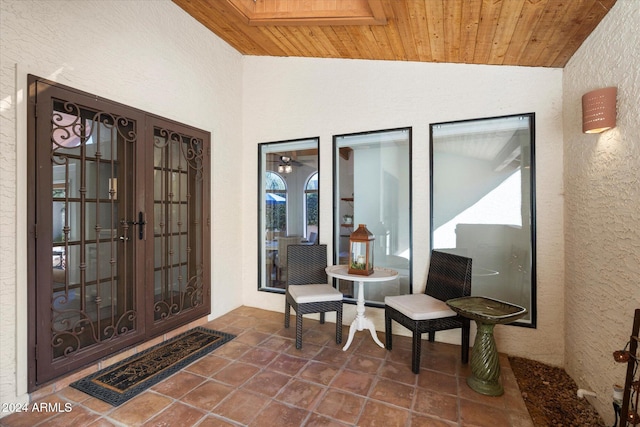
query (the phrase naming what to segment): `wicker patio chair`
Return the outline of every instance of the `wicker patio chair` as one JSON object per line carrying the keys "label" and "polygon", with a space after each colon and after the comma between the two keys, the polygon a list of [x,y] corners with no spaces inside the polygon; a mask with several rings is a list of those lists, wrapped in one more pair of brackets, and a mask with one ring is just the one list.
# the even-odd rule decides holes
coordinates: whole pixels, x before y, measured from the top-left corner
{"label": "wicker patio chair", "polygon": [[287,253],[289,245],[301,243],[301,236],[281,236],[277,238],[278,248],[275,261],[276,269],[276,287],[285,288],[287,279],[287,266],[288,260]]}
{"label": "wicker patio chair", "polygon": [[320,323],[325,323],[325,312],[336,311],[336,343],[340,344],[342,340],[342,330],[343,294],[329,284],[325,269],[327,265],[327,250],[326,245],[305,245],[288,245],[288,276],[285,300],[285,311],[284,326],[288,329],[290,320],[290,310],[292,306],[296,313],[296,348],[300,349],[302,345],[302,332],[303,314],[320,313]]}
{"label": "wicker patio chair", "polygon": [[417,374],[420,368],[421,342],[421,333],[429,333],[428,340],[434,342],[436,331],[461,328],[462,332],[461,359],[463,363],[468,363],[469,351],[470,320],[457,314],[446,305],[445,300],[471,295],[471,280],[472,260],[469,258],[432,250],[428,277],[424,294],[413,294],[385,297],[385,334],[387,351],[392,349],[392,319],[412,331],[413,335],[412,362],[412,371]]}

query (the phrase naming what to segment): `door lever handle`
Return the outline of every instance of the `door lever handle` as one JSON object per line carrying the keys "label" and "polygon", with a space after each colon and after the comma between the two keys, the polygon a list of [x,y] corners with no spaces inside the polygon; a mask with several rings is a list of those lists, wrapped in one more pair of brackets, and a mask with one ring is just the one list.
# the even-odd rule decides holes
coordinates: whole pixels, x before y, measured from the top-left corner
{"label": "door lever handle", "polygon": [[145,229],[144,227],[147,223],[144,218],[144,214],[141,210],[138,215],[138,221],[121,221],[121,224],[125,222],[130,225],[138,225],[138,232],[139,240],[143,240],[144,238],[144,233]]}
{"label": "door lever handle", "polygon": [[144,213],[140,210],[138,217],[138,221],[136,222],[132,222],[132,224],[137,225],[138,225],[138,232],[139,240],[143,240],[144,238],[144,234],[146,222],[144,218]]}

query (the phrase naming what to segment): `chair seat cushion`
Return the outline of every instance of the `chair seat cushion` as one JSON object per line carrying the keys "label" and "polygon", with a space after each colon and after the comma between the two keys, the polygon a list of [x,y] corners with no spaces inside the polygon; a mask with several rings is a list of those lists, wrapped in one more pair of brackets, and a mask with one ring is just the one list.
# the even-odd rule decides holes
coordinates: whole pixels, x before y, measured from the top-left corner
{"label": "chair seat cushion", "polygon": [[343,299],[343,294],[332,286],[327,284],[307,284],[305,285],[290,285],[287,287],[287,291],[298,304],[328,301],[339,301]]}
{"label": "chair seat cushion", "polygon": [[390,296],[385,297],[385,304],[395,309],[413,320],[426,320],[456,316],[455,312],[449,308],[445,302],[437,299],[425,294],[406,294],[408,295]]}

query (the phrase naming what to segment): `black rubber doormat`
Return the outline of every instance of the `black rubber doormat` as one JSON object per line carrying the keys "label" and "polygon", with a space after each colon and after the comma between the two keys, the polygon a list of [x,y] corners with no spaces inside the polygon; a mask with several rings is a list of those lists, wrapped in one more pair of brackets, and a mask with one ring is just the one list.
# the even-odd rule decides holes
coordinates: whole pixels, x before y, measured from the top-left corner
{"label": "black rubber doormat", "polygon": [[235,335],[199,327],[197,327],[117,363],[70,384],[73,387],[114,406],[120,405],[143,391],[159,382],[234,338]]}

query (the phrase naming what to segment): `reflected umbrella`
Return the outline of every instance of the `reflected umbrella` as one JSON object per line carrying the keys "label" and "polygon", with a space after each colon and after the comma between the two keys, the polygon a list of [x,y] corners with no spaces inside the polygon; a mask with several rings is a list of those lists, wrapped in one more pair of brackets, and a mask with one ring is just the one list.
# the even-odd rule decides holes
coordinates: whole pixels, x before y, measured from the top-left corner
{"label": "reflected umbrella", "polygon": [[285,204],[286,202],[286,198],[282,196],[272,193],[266,193],[265,196],[265,201],[267,205]]}

